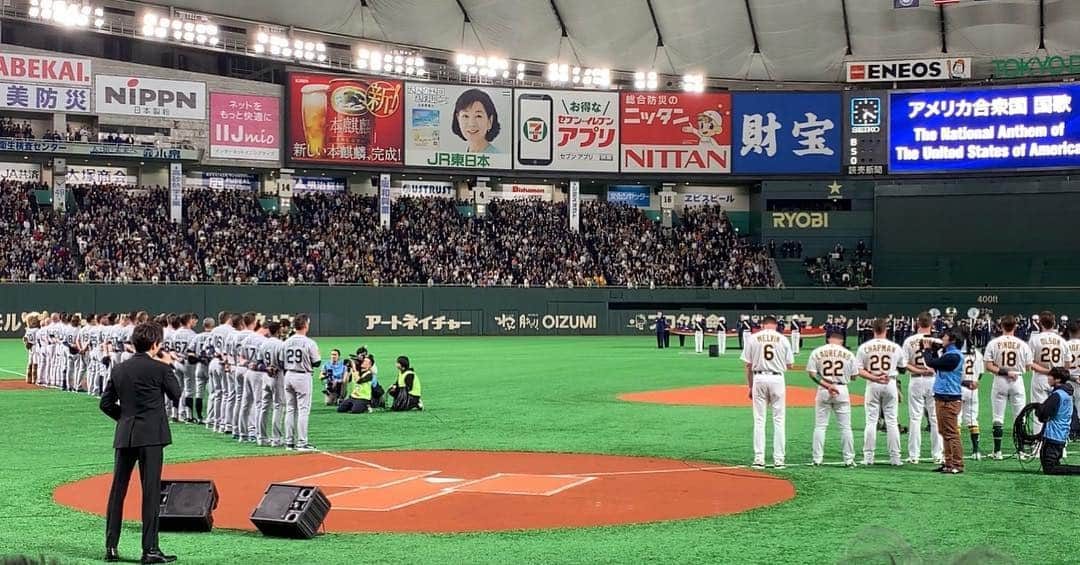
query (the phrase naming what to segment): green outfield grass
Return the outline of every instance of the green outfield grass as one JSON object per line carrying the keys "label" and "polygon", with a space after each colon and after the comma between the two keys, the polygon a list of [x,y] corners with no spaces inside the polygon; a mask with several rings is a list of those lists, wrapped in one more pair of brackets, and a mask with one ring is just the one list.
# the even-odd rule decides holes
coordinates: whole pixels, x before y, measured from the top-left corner
{"label": "green outfield grass", "polygon": [[[798,496],[787,503],[727,517],[616,527],[455,535],[325,535],[311,541],[272,540],[252,532],[216,530],[211,534],[162,534],[162,547],[186,563],[644,563],[826,563],[841,560],[852,546],[898,539],[910,546],[914,557],[905,563],[941,563],[973,548],[991,548],[1024,563],[1076,563],[1080,539],[1068,532],[1080,492],[1080,479],[1044,476],[1022,470],[1017,460],[970,462],[964,475],[946,478],[931,472],[931,465],[845,469],[837,466],[809,467],[813,408],[788,408],[788,469],[774,473],[795,483]],[[409,354],[424,383],[425,412],[341,416],[318,404],[311,415],[311,441],[322,450],[427,449],[525,450],[659,456],[733,464],[751,462],[751,409],[664,406],[621,402],[615,396],[621,392],[743,381],[736,350],[719,360],[675,348],[659,352],[650,336],[637,337],[465,338],[369,338],[364,341],[377,357],[384,381],[390,380],[393,356]],[[2,464],[0,470],[0,553],[54,556],[64,562],[97,562],[103,553],[104,519],[55,505],[50,494],[60,484],[111,470],[113,424],[88,396],[46,391],[0,391]],[[265,454],[269,451],[241,445],[197,426],[174,425],[174,444],[166,450],[166,463]],[[0,340],[0,379],[19,378],[26,356],[18,340]],[[128,559],[139,556],[139,525],[126,523],[120,553]],[[990,449],[989,385],[982,387],[983,450]],[[355,349],[359,340],[318,339],[325,357],[331,347]],[[838,461],[839,445],[834,421],[827,442],[827,460]],[[863,409],[852,410],[857,448],[861,446]],[[810,386],[803,372],[788,374],[788,385]],[[1053,532],[1056,551],[1044,553],[1045,537]],[[878,460],[886,458],[884,434],[879,437]],[[802,364],[815,342],[810,340],[797,361]]]}

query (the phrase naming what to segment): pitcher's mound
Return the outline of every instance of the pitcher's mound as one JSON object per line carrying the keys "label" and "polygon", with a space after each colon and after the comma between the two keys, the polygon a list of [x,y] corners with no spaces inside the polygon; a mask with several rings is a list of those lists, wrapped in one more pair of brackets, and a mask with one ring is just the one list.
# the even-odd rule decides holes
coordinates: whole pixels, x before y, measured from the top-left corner
{"label": "pitcher's mound", "polygon": [[[728,407],[750,407],[751,403],[746,385],[712,385],[706,386],[619,394],[617,398],[624,401],[674,405],[713,406]],[[814,407],[817,389],[811,388],[788,386],[786,390],[786,406],[791,407]],[[851,399],[852,404],[862,405],[863,397],[852,394]]]}

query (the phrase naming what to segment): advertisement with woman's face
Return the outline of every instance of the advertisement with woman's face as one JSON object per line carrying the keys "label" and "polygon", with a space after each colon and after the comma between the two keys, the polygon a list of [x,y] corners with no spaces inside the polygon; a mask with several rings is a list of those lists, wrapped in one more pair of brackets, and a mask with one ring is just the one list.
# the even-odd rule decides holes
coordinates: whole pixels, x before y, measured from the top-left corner
{"label": "advertisement with woman's face", "polygon": [[406,83],[406,164],[412,166],[465,168],[476,169],[510,169],[513,149],[511,95],[510,89],[424,83]]}

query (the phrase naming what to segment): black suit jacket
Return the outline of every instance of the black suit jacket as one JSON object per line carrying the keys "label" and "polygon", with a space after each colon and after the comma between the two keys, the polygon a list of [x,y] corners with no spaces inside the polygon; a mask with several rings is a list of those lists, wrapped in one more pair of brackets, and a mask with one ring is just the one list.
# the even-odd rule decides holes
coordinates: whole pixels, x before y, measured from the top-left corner
{"label": "black suit jacket", "polygon": [[181,391],[172,367],[150,358],[147,354],[140,353],[112,368],[110,379],[100,401],[100,409],[117,422],[114,443],[114,449],[160,445],[165,446],[171,444],[171,434],[164,400],[165,396],[174,401],[180,399]]}

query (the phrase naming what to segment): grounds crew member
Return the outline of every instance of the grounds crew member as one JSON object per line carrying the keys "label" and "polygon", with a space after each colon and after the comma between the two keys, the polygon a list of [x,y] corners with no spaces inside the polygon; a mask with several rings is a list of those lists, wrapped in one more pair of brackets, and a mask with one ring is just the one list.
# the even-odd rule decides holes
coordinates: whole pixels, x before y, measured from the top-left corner
{"label": "grounds crew member", "polygon": [[1068,370],[1062,367],[1053,367],[1048,374],[1052,389],[1047,398],[1041,403],[1036,412],[1037,419],[1044,424],[1042,430],[1043,442],[1040,452],[1040,459],[1043,472],[1048,475],[1080,475],[1080,466],[1070,465],[1062,465],[1060,461],[1069,436],[1073,417],[1073,389]]}
{"label": "grounds crew member", "polygon": [[387,394],[394,398],[391,409],[393,411],[423,410],[423,404],[421,398],[421,382],[413,369],[407,356],[398,356],[396,363],[399,373],[397,382],[389,387]]}

